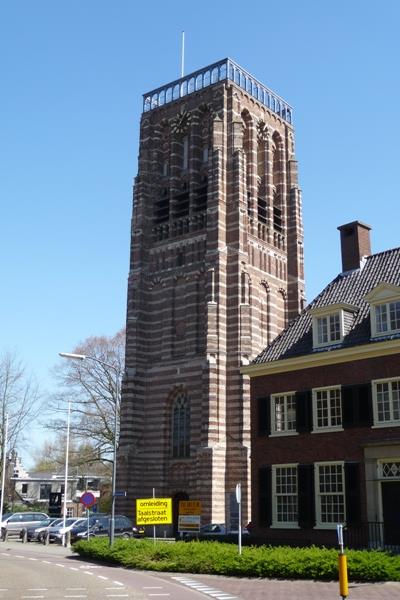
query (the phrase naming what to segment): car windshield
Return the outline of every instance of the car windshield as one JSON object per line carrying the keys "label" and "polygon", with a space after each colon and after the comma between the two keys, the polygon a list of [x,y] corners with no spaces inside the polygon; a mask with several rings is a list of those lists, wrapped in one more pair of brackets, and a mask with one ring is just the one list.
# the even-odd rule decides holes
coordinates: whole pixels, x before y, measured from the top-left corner
{"label": "car windshield", "polygon": [[2,519],[0,520],[4,520],[11,516],[14,513],[7,512],[9,513],[5,513],[2,515]]}
{"label": "car windshield", "polygon": [[56,519],[52,519],[50,523],[51,526],[55,526],[60,525],[63,521],[63,519],[62,518],[58,518]]}

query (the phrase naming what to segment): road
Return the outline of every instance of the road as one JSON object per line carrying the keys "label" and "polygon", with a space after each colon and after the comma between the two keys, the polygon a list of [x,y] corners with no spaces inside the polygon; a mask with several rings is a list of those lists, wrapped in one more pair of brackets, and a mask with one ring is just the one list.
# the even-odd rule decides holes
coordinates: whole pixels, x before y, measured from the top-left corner
{"label": "road", "polygon": [[[88,600],[120,599],[137,600],[205,600],[213,598],[219,600],[335,600],[340,599],[338,582],[289,581],[227,577],[218,576],[163,573],[149,573],[90,563],[79,558],[70,551],[59,546],[53,545],[47,547],[34,543],[23,544],[16,540],[0,543],[0,600],[57,600],[66,598]],[[400,600],[400,583],[387,582],[385,583],[363,584],[349,583],[349,600]]]}

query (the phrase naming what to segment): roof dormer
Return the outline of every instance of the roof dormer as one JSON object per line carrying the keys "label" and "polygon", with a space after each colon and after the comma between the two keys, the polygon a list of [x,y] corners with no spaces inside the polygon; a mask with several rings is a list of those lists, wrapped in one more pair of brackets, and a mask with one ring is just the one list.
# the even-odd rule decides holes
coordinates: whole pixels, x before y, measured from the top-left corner
{"label": "roof dormer", "polygon": [[312,317],[313,349],[323,348],[329,346],[341,344],[345,336],[351,328],[354,318],[354,314],[359,310],[355,306],[345,303],[337,303],[322,307],[312,308],[309,312]]}
{"label": "roof dormer", "polygon": [[368,293],[365,299],[370,305],[371,336],[374,338],[400,333],[400,287],[386,282],[380,283]]}

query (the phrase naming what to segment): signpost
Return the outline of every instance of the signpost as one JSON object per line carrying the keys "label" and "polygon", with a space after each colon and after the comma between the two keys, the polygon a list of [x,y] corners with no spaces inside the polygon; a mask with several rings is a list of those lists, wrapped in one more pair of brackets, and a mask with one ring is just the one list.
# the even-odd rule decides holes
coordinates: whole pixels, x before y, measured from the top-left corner
{"label": "signpost", "polygon": [[201,516],[201,502],[196,500],[189,500],[187,501],[179,501],[179,506],[178,529],[179,533],[192,532],[200,532]]}
{"label": "signpost", "polygon": [[90,507],[91,507],[96,503],[96,499],[94,495],[90,492],[86,491],[80,496],[80,500],[79,501],[86,507],[87,527],[87,538],[89,541],[89,525]]}
{"label": "signpost", "polygon": [[145,498],[136,500],[136,523],[139,525],[149,525],[172,524],[172,498]]}
{"label": "signpost", "polygon": [[241,528],[242,530],[241,519],[241,483],[236,484],[236,500],[238,504],[239,511],[238,520],[238,545],[239,555],[241,555],[242,551],[242,533]]}

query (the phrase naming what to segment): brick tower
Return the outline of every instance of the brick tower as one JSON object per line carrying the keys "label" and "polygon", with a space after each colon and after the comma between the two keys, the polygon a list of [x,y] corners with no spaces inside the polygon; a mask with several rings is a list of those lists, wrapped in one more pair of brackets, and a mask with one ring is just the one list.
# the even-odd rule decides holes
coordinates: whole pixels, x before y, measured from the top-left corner
{"label": "brick tower", "polygon": [[249,382],[238,370],[259,352],[302,308],[304,295],[302,211],[295,156],[291,107],[230,59],[226,59],[146,94],[141,122],[138,175],[135,180],[127,316],[126,372],[122,395],[120,440],[118,458],[118,488],[127,490],[128,496],[119,502],[118,509],[132,515],[135,498],[151,496],[154,487],[158,496],[174,498],[175,521],[178,499],[202,500],[202,522],[225,522],[234,527],[236,518],[235,485],[241,481],[243,522],[249,520],[250,463]]}

